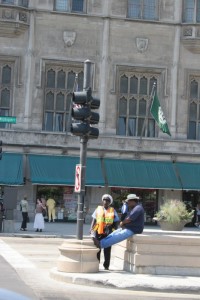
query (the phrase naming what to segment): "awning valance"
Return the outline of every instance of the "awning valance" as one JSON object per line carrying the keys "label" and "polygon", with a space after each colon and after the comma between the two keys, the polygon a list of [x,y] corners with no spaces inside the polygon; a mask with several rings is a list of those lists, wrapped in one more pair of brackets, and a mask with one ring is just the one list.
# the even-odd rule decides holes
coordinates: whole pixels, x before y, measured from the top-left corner
{"label": "awning valance", "polygon": [[[30,168],[30,175],[32,184],[67,185],[74,185],[75,179],[75,166],[79,163],[80,157],[63,156],[59,156],[41,155],[30,154],[28,155]],[[88,158],[86,164],[86,177],[85,184],[89,186],[104,186],[105,182],[102,173],[101,162],[99,158]]]}
{"label": "awning valance", "polygon": [[187,190],[200,190],[200,165],[199,163],[195,163],[177,162],[175,164],[177,171],[178,175],[179,174],[182,187],[182,189]]}
{"label": "awning valance", "polygon": [[0,185],[20,185],[24,184],[23,175],[23,156],[22,154],[14,153],[4,153],[2,154],[2,158],[0,161]]}
{"label": "awning valance", "polygon": [[[200,190],[200,164],[196,163],[175,162],[165,161],[135,160],[128,159],[96,158],[87,158],[86,169],[86,178],[85,182],[86,186],[103,186],[107,185],[111,187],[124,187],[162,189],[180,189]],[[30,168],[30,179],[33,184],[56,185],[74,185],[75,179],[75,167],[77,163],[79,165],[80,157],[44,155],[30,154],[28,156]],[[4,166],[0,170],[0,176],[1,184],[23,184],[22,167],[22,154],[9,154],[4,153],[4,158],[0,162],[0,166]],[[11,179],[11,175],[14,171],[16,175],[16,179]],[[11,166],[12,172],[10,172],[8,166]],[[2,175],[3,170],[4,170],[4,174]]]}
{"label": "awning valance", "polygon": [[168,161],[155,161],[139,160],[135,160],[113,159],[106,158],[103,160],[105,165],[106,180],[108,185],[114,187],[130,187],[143,188],[166,189],[182,189],[181,185],[176,173],[173,163]]}

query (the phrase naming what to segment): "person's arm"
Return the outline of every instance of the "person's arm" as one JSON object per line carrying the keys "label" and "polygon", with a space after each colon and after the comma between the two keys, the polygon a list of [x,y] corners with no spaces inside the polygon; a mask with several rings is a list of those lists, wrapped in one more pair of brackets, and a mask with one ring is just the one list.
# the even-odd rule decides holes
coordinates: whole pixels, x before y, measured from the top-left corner
{"label": "person's arm", "polygon": [[96,223],[96,219],[94,218],[93,217],[90,228],[90,234],[93,228]]}
{"label": "person's arm", "polygon": [[129,218],[127,218],[120,222],[120,226],[123,227],[123,225],[127,224],[133,221],[128,217]]}
{"label": "person's arm", "polygon": [[132,222],[136,220],[137,218],[141,213],[141,209],[140,208],[136,208],[135,206],[135,208],[130,214],[130,215],[121,222],[120,223],[121,228],[123,225],[124,225]]}

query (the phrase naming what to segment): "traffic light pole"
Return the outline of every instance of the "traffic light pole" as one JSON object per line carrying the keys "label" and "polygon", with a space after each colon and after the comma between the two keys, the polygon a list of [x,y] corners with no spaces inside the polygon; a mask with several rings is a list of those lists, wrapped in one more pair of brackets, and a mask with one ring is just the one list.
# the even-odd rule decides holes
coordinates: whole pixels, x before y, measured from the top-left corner
{"label": "traffic light pole", "polygon": [[[88,137],[84,136],[83,135],[80,139],[80,155],[81,175],[81,190],[78,195],[78,201],[77,222],[77,237],[78,241],[83,239],[83,234],[84,214],[84,208],[85,188],[86,167],[87,149],[87,147]],[[87,90],[90,87],[91,83],[91,61],[87,59],[84,63],[84,77],[83,90]]]}

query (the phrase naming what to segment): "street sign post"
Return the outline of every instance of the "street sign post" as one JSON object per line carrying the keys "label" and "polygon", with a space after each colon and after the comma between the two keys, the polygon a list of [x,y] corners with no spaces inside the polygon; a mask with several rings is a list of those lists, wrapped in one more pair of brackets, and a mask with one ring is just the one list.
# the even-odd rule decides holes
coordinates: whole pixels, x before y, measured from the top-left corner
{"label": "street sign post", "polygon": [[0,116],[0,122],[3,123],[14,123],[15,125],[16,121],[16,117],[8,116]]}

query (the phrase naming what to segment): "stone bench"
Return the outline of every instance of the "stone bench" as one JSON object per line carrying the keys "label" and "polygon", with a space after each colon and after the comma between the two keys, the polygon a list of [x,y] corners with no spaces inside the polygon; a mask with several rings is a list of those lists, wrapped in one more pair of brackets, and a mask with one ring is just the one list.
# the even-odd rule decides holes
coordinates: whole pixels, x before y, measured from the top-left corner
{"label": "stone bench", "polygon": [[126,271],[139,274],[180,275],[193,276],[200,276],[200,231],[193,234],[185,232],[161,232],[158,233],[150,232],[134,236],[114,246],[113,245],[114,261],[114,265]]}

